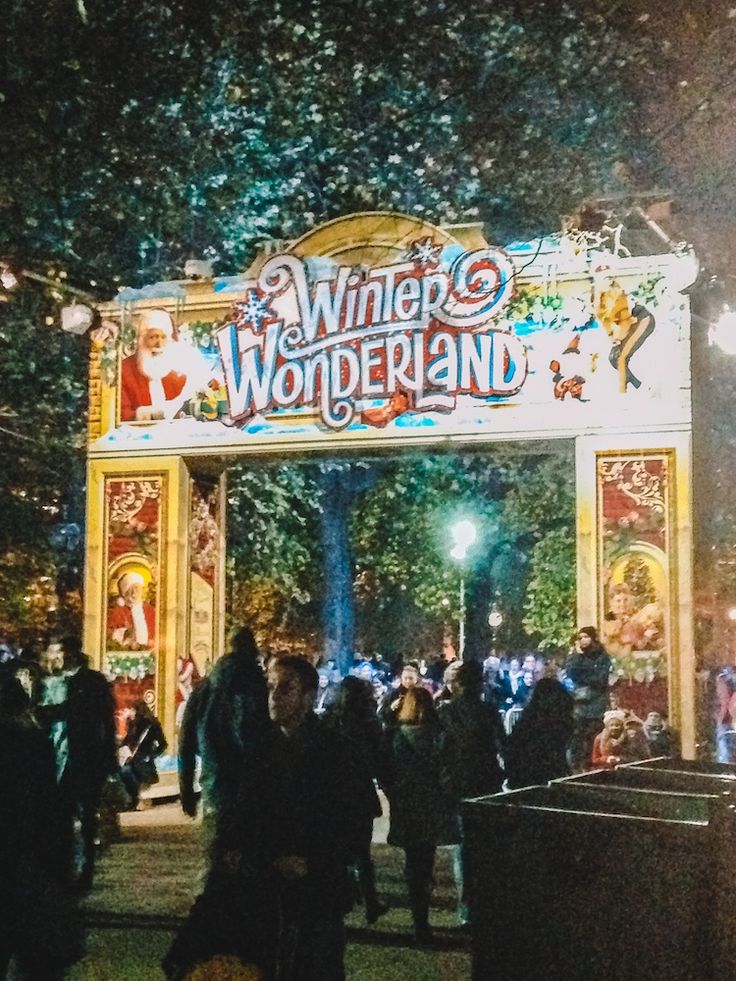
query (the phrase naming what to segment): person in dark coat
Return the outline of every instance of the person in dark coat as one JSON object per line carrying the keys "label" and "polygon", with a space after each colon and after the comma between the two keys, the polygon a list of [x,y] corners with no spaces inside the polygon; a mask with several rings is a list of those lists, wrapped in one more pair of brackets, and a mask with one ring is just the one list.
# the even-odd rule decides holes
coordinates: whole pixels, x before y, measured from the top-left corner
{"label": "person in dark coat", "polygon": [[319,677],[319,688],[314,710],[319,715],[328,714],[333,707],[338,689],[338,685],[331,680],[329,674],[321,668],[318,673]]}
{"label": "person in dark coat", "polygon": [[[351,906],[349,867],[355,820],[360,809],[354,805],[362,793],[358,770],[344,738],[314,714],[313,707],[318,685],[318,673],[305,658],[288,655],[273,660],[268,666],[268,706],[271,722],[259,743],[245,757],[237,806],[223,808],[218,820],[212,866],[238,867],[252,882],[242,896],[249,905],[256,889],[260,917],[267,910],[266,924],[278,924],[275,951],[263,958],[263,968],[288,981],[344,981],[344,916]],[[270,941],[264,928],[264,946]]]}
{"label": "person in dark coat", "polygon": [[498,759],[503,739],[498,710],[493,705],[483,702],[483,667],[476,661],[466,661],[458,664],[452,679],[452,698],[438,705],[438,712],[441,729],[441,774],[443,786],[450,804],[455,828],[454,873],[458,897],[458,917],[462,925],[469,921],[469,899],[463,860],[460,806],[462,799],[497,793],[502,789],[503,772]]}
{"label": "person in dark coat", "polygon": [[570,774],[567,753],[574,727],[573,712],[574,701],[569,692],[557,681],[551,678],[542,678],[536,684],[530,701],[507,740],[504,759],[509,788],[513,789],[545,783]]}
{"label": "person in dark coat", "polygon": [[60,722],[65,728],[67,756],[60,774],[59,784],[66,811],[65,821],[69,835],[73,838],[73,823],[75,816],[80,819],[83,848],[83,862],[78,882],[80,892],[90,889],[93,881],[100,800],[107,777],[117,772],[114,702],[109,683],[103,674],[88,667],[88,657],[82,652],[81,637],[74,635],[63,638],[61,643],[65,676],[65,696],[61,703],[40,706],[35,710],[44,727]]}
{"label": "person in dark coat", "polygon": [[611,658],[599,642],[595,627],[590,626],[579,629],[575,649],[567,661],[565,672],[575,703],[575,729],[570,749],[573,771],[584,770],[591,765],[593,743],[596,736],[603,728],[603,717],[608,708],[609,679],[611,671]]}
{"label": "person in dark coat", "polygon": [[519,705],[523,696],[523,673],[519,658],[513,657],[509,662],[507,668],[501,673],[500,680],[501,704],[503,708],[509,709]]}
{"label": "person in dark coat", "polygon": [[498,709],[502,700],[501,662],[497,654],[492,650],[483,663],[483,684],[484,700]]}
{"label": "person in dark coat", "polygon": [[56,780],[54,755],[51,743],[32,715],[28,696],[16,678],[5,677],[0,684],[0,852],[0,977],[5,978],[10,960],[13,956],[24,978],[47,981],[63,977],[63,968],[79,958],[70,955],[62,964],[53,959],[49,939],[56,926],[50,923],[36,935],[27,918],[34,913],[29,907],[28,890],[45,891],[52,883],[59,898],[68,884],[68,871],[72,861],[70,836],[64,830],[62,803]]}
{"label": "person in dark coat", "polygon": [[197,812],[193,786],[195,753],[201,760],[200,780],[203,802],[203,834],[206,848],[214,837],[219,810],[232,805],[237,796],[242,768],[248,752],[268,726],[267,689],[254,637],[249,627],[241,627],[233,634],[230,653],[218,660],[204,683],[191,697],[182,721],[179,770],[182,807],[191,817]]}
{"label": "person in dark coat", "polygon": [[416,940],[422,944],[431,943],[432,935],[428,919],[432,891],[434,859],[437,845],[452,843],[455,838],[451,810],[442,786],[440,760],[440,729],[431,693],[419,685],[406,690],[396,716],[395,725],[386,732],[386,756],[384,774],[384,785],[390,804],[390,827],[388,843],[403,848],[405,855],[405,875]]}
{"label": "person in dark coat", "polygon": [[381,724],[377,717],[372,684],[366,680],[349,675],[340,683],[327,723],[345,739],[357,770],[359,793],[353,803],[356,816],[351,825],[351,850],[357,869],[364,902],[367,922],[372,925],[387,909],[379,903],[376,892],[374,867],[371,855],[371,847],[374,819],[382,814],[381,804],[376,790],[375,781],[380,779],[381,743],[382,735]]}
{"label": "person in dark coat", "polygon": [[676,740],[665,717],[657,711],[650,711],[644,722],[644,732],[650,748],[651,757],[671,756],[675,754]]}
{"label": "person in dark coat", "polygon": [[194,689],[187,701],[183,713],[178,736],[178,749],[177,764],[180,794],[180,801],[183,812],[190,817],[195,817],[197,812],[197,794],[194,789],[197,759],[201,754],[198,737],[198,729],[203,705],[207,697],[209,678],[205,676]]}
{"label": "person in dark coat", "polygon": [[341,981],[344,977],[344,916],[351,902],[347,871],[355,816],[357,768],[344,741],[320,722],[312,711],[318,684],[317,672],[306,659],[289,655],[271,665],[268,672],[269,712],[273,725],[267,750],[267,772],[271,774],[271,786],[267,795],[272,815],[266,827],[266,850],[277,873],[279,893],[286,921],[294,927],[295,942],[292,958],[299,981]]}
{"label": "person in dark coat", "polygon": [[134,703],[120,750],[121,761],[120,776],[131,799],[131,808],[135,809],[139,802],[141,788],[159,782],[155,759],[166,751],[167,743],[160,723],[144,700],[139,700]]}

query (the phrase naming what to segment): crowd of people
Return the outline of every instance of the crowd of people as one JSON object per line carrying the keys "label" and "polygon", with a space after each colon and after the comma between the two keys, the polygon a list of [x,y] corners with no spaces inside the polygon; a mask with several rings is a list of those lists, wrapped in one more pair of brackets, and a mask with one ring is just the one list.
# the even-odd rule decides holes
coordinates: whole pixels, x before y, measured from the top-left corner
{"label": "crowd of people", "polygon": [[106,676],[90,668],[78,635],[48,642],[41,650],[14,651],[5,646],[0,659],[0,777],[3,789],[0,804],[0,977],[4,977],[12,957],[16,962],[16,973],[26,978],[52,981],[83,954],[82,932],[75,900],[92,889],[98,845],[99,818],[106,786],[119,788],[116,807],[136,807],[141,786],[158,780],[154,760],[167,746],[161,727],[146,702],[137,702],[128,712],[127,730],[121,739],[116,734],[114,698]]}
{"label": "crowd of people", "polygon": [[[468,924],[473,878],[465,875],[460,804],[463,799],[543,783],[595,765],[606,767],[671,751],[673,744],[664,719],[655,712],[644,722],[610,704],[611,662],[591,626],[578,631],[570,657],[556,664],[532,654],[507,660],[492,653],[484,662],[436,659],[390,665],[383,658],[357,655],[345,677],[334,660],[315,660],[283,653],[260,657],[247,629],[236,636],[231,656],[220,661],[186,706],[180,742],[181,800],[186,813],[196,814],[195,773],[200,758],[203,822],[211,865],[204,895],[211,898],[192,912],[199,921],[208,907],[221,927],[224,910],[237,910],[253,924],[253,910],[236,902],[223,884],[223,868],[245,868],[253,879],[248,895],[271,896],[282,931],[261,949],[272,953],[256,962],[266,977],[286,962],[312,966],[303,977],[342,978],[343,916],[359,892],[369,924],[375,922],[386,909],[377,891],[371,853],[373,821],[381,812],[381,790],[389,805],[388,843],[403,850],[406,893],[417,943],[431,943],[430,915],[436,847],[452,846],[459,926]],[[167,966],[173,978],[183,963],[217,953],[210,943],[193,951],[190,929],[173,949]],[[245,954],[240,927],[229,944],[218,939],[219,952]],[[314,903],[315,895],[330,896],[331,903]]]}
{"label": "crowd of people", "polygon": [[[621,708],[611,684],[611,659],[599,643],[596,628],[586,626],[572,638],[569,655],[565,658],[548,658],[532,651],[506,657],[493,650],[482,663],[482,699],[497,709],[504,732],[508,736],[520,720],[540,679],[554,678],[573,696],[574,725],[569,737],[566,754],[574,771],[631,761],[651,756],[671,755],[674,748],[674,736],[663,713],[651,711],[642,720],[632,710]],[[417,684],[428,690],[438,704],[451,698],[454,674],[462,662],[456,659],[448,662],[440,656],[430,659],[400,663],[396,669],[379,655],[372,658],[357,654],[348,674],[370,681],[379,717],[384,720],[390,707],[399,700],[407,688]],[[333,660],[318,664],[319,686],[315,709],[318,714],[329,714],[343,677]]]}
{"label": "crowd of people", "polygon": [[[459,927],[469,923],[473,880],[464,867],[461,800],[534,785],[594,766],[606,767],[673,751],[672,735],[663,716],[653,712],[643,722],[611,702],[611,662],[591,626],[577,632],[574,647],[564,662],[548,662],[534,654],[505,658],[492,652],[484,662],[439,659],[390,665],[380,657],[357,656],[344,678],[334,660],[316,661],[287,653],[262,658],[247,627],[234,632],[229,650],[191,693],[182,716],[178,752],[181,807],[191,817],[202,811],[202,841],[206,863],[202,891],[164,961],[169,978],[183,978],[193,966],[224,956],[252,966],[253,977],[334,981],[343,978],[344,915],[358,899],[370,924],[387,911],[377,889],[371,851],[373,823],[388,800],[389,844],[403,850],[406,894],[418,945],[432,943],[430,919],[436,848],[452,847]],[[40,658],[5,658],[0,667],[0,770],[12,792],[0,801],[0,842],[5,880],[0,892],[0,976],[12,955],[29,977],[55,978],[79,953],[78,933],[70,927],[54,951],[27,944],[19,913],[32,890],[57,891],[56,903],[92,888],[99,805],[106,782],[114,779],[126,789],[129,806],[136,805],[142,787],[157,779],[155,760],[167,746],[162,728],[145,700],[131,707],[124,739],[116,738],[111,690],[105,676],[89,668],[77,637],[49,645]]]}

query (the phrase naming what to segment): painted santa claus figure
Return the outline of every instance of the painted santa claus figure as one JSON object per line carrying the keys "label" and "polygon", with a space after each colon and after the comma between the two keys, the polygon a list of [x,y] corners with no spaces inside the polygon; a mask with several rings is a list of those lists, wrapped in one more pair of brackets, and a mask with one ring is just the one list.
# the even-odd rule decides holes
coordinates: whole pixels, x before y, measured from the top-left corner
{"label": "painted santa claus figure", "polygon": [[145,581],[143,576],[136,572],[128,572],[119,577],[117,584],[119,596],[108,612],[108,639],[111,646],[129,650],[151,649],[155,640],[155,608],[143,600]]}
{"label": "painted santa claus figure", "polygon": [[191,346],[175,339],[171,316],[165,309],[153,309],[142,314],[138,326],[138,340],[136,352],[123,360],[121,367],[121,421],[152,421],[173,418],[197,389],[206,383],[207,367]]}

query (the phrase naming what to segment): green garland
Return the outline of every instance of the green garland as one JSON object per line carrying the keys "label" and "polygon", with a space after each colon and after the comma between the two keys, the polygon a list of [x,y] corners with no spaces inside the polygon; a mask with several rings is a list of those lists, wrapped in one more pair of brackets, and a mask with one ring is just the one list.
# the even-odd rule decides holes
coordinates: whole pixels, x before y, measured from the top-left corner
{"label": "green garland", "polygon": [[666,674],[666,657],[664,651],[653,651],[645,653],[641,651],[637,657],[632,654],[624,655],[611,654],[614,672],[620,680],[630,682],[643,680],[636,677],[637,672],[644,671],[645,675],[644,681],[649,682]]}
{"label": "green garland", "polygon": [[155,656],[151,653],[108,653],[106,657],[106,669],[105,673],[110,679],[129,678],[134,674],[139,677],[153,675],[155,670]]}

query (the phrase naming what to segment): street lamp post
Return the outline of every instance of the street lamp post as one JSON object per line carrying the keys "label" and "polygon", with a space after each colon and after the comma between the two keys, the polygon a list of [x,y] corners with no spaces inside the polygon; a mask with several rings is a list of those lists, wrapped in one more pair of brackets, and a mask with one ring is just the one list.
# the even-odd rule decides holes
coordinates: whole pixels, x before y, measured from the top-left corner
{"label": "street lamp post", "polygon": [[451,557],[459,563],[460,571],[460,610],[458,640],[458,649],[459,659],[463,658],[465,646],[465,571],[462,564],[466,558],[469,547],[476,541],[476,526],[470,521],[465,519],[457,522],[450,528],[454,543],[453,547],[450,553]]}

